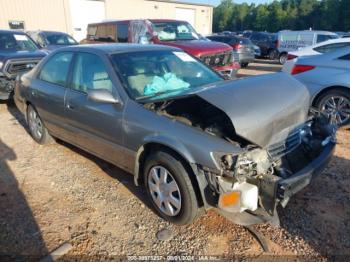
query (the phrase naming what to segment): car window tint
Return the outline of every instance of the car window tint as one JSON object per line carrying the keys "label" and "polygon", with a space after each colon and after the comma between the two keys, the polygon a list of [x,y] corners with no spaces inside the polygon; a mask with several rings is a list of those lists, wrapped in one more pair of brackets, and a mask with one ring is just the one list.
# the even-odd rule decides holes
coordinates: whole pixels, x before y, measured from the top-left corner
{"label": "car window tint", "polygon": [[339,58],[339,59],[343,60],[347,60],[350,61],[350,54],[347,54],[347,55],[340,57]]}
{"label": "car window tint", "polygon": [[350,45],[350,41],[349,43],[340,43],[330,44],[314,48],[314,51],[321,53],[327,53]]}
{"label": "car window tint", "polygon": [[70,52],[65,52],[61,53],[58,53],[49,59],[45,64],[41,70],[38,78],[44,81],[63,86],[65,86],[69,69],[70,63],[72,59],[72,53]]}
{"label": "car window tint", "polygon": [[323,42],[331,39],[335,39],[338,37],[334,35],[323,35],[319,34],[318,36],[317,34],[317,43]]}
{"label": "car window tint", "polygon": [[105,66],[101,58],[96,55],[87,53],[78,53],[76,56],[75,63],[73,71],[72,88],[75,90],[86,93],[90,90],[104,89],[112,92],[112,82],[110,79]]}
{"label": "car window tint", "polygon": [[118,24],[117,27],[117,38],[118,42],[124,43],[128,42],[128,24]]}

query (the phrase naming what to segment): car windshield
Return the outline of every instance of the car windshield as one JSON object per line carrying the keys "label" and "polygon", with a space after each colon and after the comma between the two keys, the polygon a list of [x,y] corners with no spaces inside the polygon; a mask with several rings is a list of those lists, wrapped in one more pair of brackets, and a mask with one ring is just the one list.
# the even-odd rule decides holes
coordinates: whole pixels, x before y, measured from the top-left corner
{"label": "car windshield", "polygon": [[152,25],[153,29],[157,34],[158,37],[160,41],[165,41],[186,40],[196,40],[200,39],[200,37],[194,29],[189,23],[185,22],[173,21],[175,22],[153,22]]}
{"label": "car windshield", "polygon": [[48,44],[53,45],[74,45],[78,44],[71,36],[64,34],[46,33],[45,36],[48,43]]}
{"label": "car windshield", "polygon": [[193,91],[197,88],[223,80],[221,77],[196,59],[184,52],[180,51],[138,51],[140,52],[116,54],[111,56],[112,62],[117,72],[125,86],[130,97],[136,100],[150,99],[161,96],[162,98],[166,98],[181,95]]}
{"label": "car windshield", "polygon": [[0,33],[0,50],[5,51],[33,51],[38,49],[35,43],[27,36],[23,34],[17,33],[19,34],[13,33]]}

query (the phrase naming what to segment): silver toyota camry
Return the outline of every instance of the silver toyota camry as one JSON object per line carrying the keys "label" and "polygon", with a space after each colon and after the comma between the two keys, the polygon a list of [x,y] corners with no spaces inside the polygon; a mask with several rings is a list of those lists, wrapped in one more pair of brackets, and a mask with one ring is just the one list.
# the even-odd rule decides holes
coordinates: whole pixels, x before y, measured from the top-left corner
{"label": "silver toyota camry", "polygon": [[305,87],[287,74],[279,73],[240,80],[226,81],[195,58],[176,48],[153,45],[125,45],[119,44],[70,47],[56,50],[47,57],[33,70],[17,80],[15,90],[15,104],[25,116],[33,139],[40,144],[46,144],[58,138],[83,149],[133,174],[136,185],[143,185],[155,209],[162,218],[177,224],[187,224],[193,221],[201,211],[215,208],[236,223],[246,225],[277,219],[276,205],[285,206],[291,197],[311,182],[314,174],[319,174],[331,157],[335,144],[335,129],[321,113],[315,111],[313,117],[309,116],[309,95]]}

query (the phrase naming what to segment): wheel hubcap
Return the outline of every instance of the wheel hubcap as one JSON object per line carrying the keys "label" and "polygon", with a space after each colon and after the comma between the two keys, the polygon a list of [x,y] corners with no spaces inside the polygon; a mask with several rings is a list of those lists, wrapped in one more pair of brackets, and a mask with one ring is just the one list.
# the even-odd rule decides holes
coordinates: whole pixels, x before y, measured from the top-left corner
{"label": "wheel hubcap", "polygon": [[322,106],[322,111],[326,113],[331,116],[331,121],[333,124],[342,125],[348,122],[350,118],[350,103],[349,99],[343,96],[332,96],[326,100]]}
{"label": "wheel hubcap", "polygon": [[40,140],[42,136],[43,132],[43,126],[40,118],[34,109],[30,109],[28,116],[29,128],[31,132],[34,137]]}
{"label": "wheel hubcap", "polygon": [[155,166],[149,171],[148,178],[148,184],[151,195],[154,202],[159,209],[165,214],[169,216],[176,216],[180,212],[181,206],[181,197],[180,190],[175,180],[171,174],[168,170],[161,166]]}

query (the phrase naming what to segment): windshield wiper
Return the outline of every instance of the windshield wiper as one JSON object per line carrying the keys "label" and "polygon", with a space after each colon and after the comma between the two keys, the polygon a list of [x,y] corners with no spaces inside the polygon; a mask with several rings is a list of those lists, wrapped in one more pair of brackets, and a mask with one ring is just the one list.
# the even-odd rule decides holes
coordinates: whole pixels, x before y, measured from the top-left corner
{"label": "windshield wiper", "polygon": [[138,101],[154,97],[164,94],[172,92],[168,90],[167,91],[163,91],[157,92],[152,94],[139,97],[138,97],[134,100]]}

